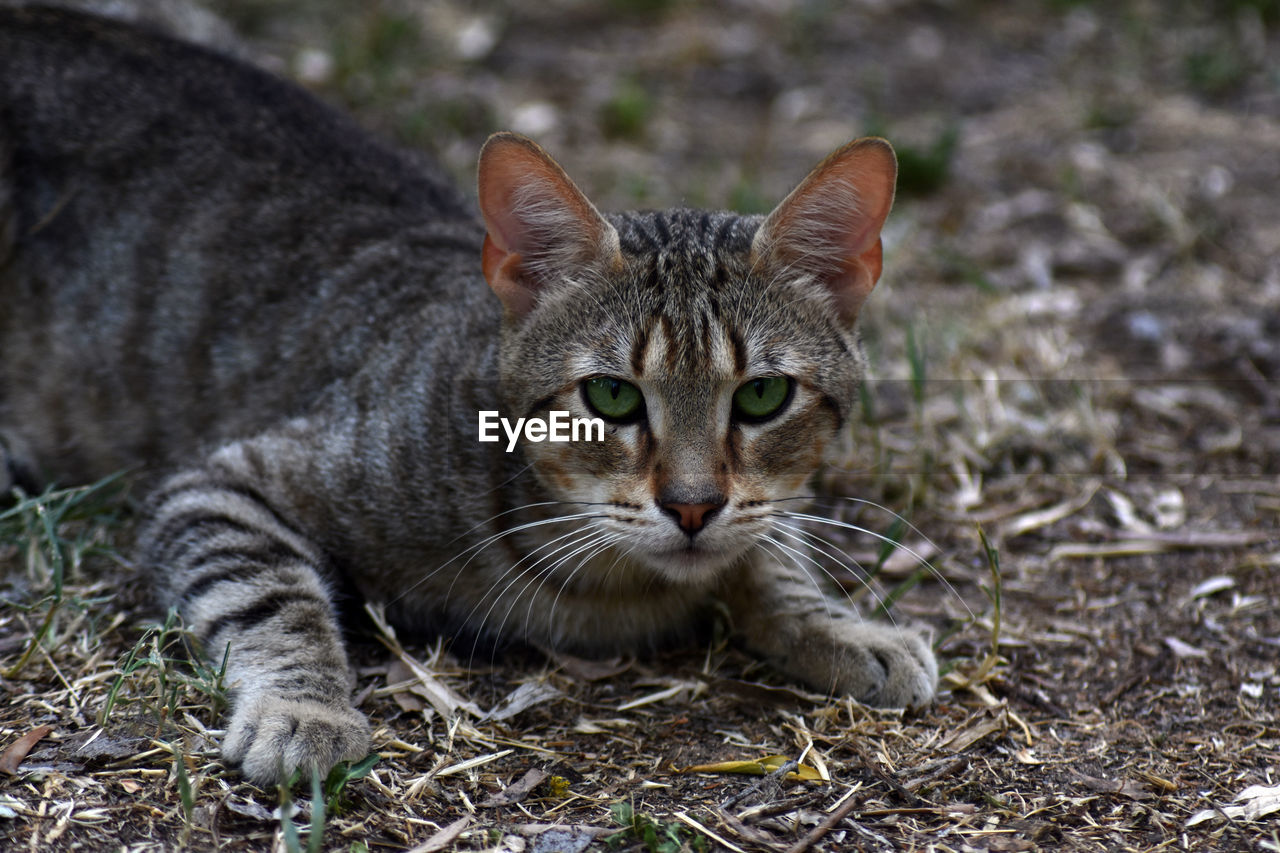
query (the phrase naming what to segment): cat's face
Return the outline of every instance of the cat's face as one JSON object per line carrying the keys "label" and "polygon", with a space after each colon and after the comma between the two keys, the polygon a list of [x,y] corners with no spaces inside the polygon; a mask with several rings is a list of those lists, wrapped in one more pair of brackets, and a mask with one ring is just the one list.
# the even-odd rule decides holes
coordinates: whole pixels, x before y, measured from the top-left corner
{"label": "cat's face", "polygon": [[743,554],[771,529],[772,501],[800,494],[849,411],[860,370],[856,342],[822,290],[802,275],[790,280],[770,270],[750,268],[751,239],[761,220],[676,211],[667,213],[613,218],[624,263],[604,278],[567,279],[514,329],[504,358],[506,399],[544,418],[549,410],[569,411],[574,418],[600,417],[606,424],[603,441],[525,443],[523,450],[545,487],[558,499],[600,510],[599,528],[617,538],[616,546],[675,581],[714,571]]}
{"label": "cat's face", "polygon": [[[488,200],[482,160],[481,200],[490,224],[485,270],[508,311],[504,333],[501,383],[511,417],[547,417],[552,410],[605,421],[603,441],[525,442],[521,449],[547,491],[574,511],[583,512],[612,547],[672,582],[702,582],[771,535],[779,500],[801,494],[850,412],[863,364],[851,321],[879,271],[879,225],[859,235],[852,258],[806,216],[794,235],[797,203],[819,208],[832,200],[793,196],[768,218],[684,211],[599,217],[556,168],[541,182],[519,184],[508,196],[509,207],[539,242],[517,233]],[[845,257],[815,263],[809,254],[817,246]],[[838,218],[861,220],[846,196]],[[525,176],[543,161],[521,163]],[[783,549],[789,545],[785,534],[773,535]]]}

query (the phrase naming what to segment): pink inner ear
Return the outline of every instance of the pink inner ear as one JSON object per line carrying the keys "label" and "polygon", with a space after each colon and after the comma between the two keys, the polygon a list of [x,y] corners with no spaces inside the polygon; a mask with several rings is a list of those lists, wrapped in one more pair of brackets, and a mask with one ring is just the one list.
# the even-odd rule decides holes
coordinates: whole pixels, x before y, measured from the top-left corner
{"label": "pink inner ear", "polygon": [[878,139],[869,139],[856,142],[842,150],[842,154],[833,165],[834,177],[856,189],[858,208],[855,221],[849,223],[847,234],[847,247],[851,253],[869,262],[871,253],[877,258],[875,274],[878,279],[881,253],[879,236],[894,201],[897,166],[893,150],[886,141]]}
{"label": "pink inner ear", "polygon": [[842,318],[849,322],[856,320],[861,307],[877,283],[882,270],[882,243],[877,235],[872,247],[848,262],[844,273],[836,276],[829,280],[828,286],[836,300],[838,310]]}
{"label": "pink inner ear", "polygon": [[478,172],[478,193],[481,210],[488,231],[482,254],[482,269],[489,284],[507,309],[520,316],[528,313],[536,302],[537,294],[558,265],[585,258],[600,248],[610,227],[557,164],[535,143],[514,134],[495,134],[481,151]]}
{"label": "pink inner ear", "polygon": [[504,251],[494,242],[490,234],[486,234],[482,250],[482,271],[491,288],[505,307],[520,317],[526,314],[533,308],[535,291],[521,280],[521,256],[517,253]]}
{"label": "pink inner ear", "polygon": [[892,205],[897,163],[889,143],[879,139],[864,139],[853,142],[829,156],[779,205],[762,226],[757,246],[773,255],[779,262],[807,266],[823,280],[835,299],[840,315],[851,323],[880,276],[882,268],[881,229]]}
{"label": "pink inner ear", "polygon": [[511,136],[498,136],[490,139],[482,150],[478,168],[478,189],[479,201],[490,239],[503,251],[519,251],[529,239],[527,226],[514,213],[514,198],[518,189],[542,177],[545,155],[525,140]]}

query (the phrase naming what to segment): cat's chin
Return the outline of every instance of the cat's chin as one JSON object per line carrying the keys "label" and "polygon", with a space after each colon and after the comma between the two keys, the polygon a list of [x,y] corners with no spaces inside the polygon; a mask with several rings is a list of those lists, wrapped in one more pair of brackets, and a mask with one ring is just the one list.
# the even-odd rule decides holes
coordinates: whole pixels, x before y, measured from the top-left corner
{"label": "cat's chin", "polygon": [[683,584],[700,585],[710,582],[720,575],[727,568],[741,558],[748,548],[728,550],[696,544],[692,544],[685,547],[636,553],[646,566],[670,582]]}

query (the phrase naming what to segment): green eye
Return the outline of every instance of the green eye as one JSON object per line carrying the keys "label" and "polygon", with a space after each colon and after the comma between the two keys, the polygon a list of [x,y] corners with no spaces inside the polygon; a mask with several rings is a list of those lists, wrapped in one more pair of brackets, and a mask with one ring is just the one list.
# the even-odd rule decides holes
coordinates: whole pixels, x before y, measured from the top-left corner
{"label": "green eye", "polygon": [[616,421],[628,421],[637,418],[643,410],[643,397],[638,388],[626,381],[612,377],[595,377],[582,383],[584,398],[589,407],[604,418]]}
{"label": "green eye", "polygon": [[791,382],[787,377],[775,376],[752,378],[733,393],[733,413],[740,419],[748,421],[762,421],[774,416],[783,408],[790,398]]}

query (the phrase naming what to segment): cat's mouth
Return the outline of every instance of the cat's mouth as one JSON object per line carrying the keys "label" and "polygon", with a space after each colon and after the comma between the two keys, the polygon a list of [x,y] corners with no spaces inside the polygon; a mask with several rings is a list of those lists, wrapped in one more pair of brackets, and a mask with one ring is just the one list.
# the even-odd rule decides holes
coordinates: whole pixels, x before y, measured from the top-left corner
{"label": "cat's mouth", "polygon": [[746,549],[741,547],[728,550],[696,538],[686,540],[681,546],[648,551],[646,562],[670,579],[688,581],[708,579],[738,559]]}

